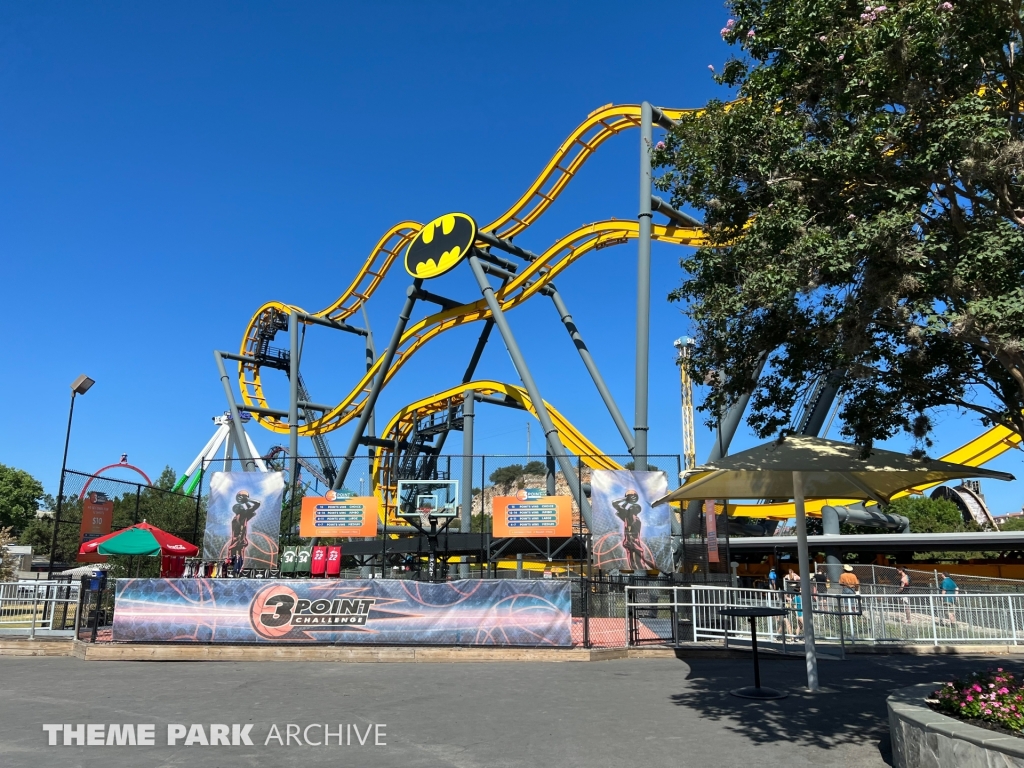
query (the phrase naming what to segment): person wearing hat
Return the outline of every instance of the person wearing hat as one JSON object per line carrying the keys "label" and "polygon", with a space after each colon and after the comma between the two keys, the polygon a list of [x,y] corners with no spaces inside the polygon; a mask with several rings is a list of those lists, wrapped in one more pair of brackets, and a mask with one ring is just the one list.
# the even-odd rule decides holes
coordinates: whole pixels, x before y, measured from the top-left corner
{"label": "person wearing hat", "polygon": [[860,586],[859,580],[855,574],[853,566],[849,564],[844,564],[842,573],[839,579],[839,583],[843,594],[859,594]]}

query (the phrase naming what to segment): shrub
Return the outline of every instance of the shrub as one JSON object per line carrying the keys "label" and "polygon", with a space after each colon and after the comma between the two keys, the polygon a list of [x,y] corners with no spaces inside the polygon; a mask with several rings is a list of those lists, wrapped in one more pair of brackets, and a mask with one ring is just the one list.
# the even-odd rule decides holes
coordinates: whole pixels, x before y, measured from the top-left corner
{"label": "shrub", "polygon": [[938,699],[938,711],[964,719],[978,719],[994,723],[1011,730],[1019,732],[1024,728],[1024,691],[1013,674],[999,668],[983,673],[974,673],[965,680],[958,679],[946,684],[933,695]]}

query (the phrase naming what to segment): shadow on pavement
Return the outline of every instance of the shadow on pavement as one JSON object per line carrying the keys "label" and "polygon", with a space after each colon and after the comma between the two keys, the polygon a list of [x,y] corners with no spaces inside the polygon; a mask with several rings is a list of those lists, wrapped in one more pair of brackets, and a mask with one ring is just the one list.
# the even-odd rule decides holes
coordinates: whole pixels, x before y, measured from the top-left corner
{"label": "shadow on pavement", "polygon": [[971,671],[998,666],[1019,669],[1024,668],[1022,660],[993,657],[852,656],[846,661],[819,661],[819,676],[825,691],[813,694],[806,691],[805,665],[785,660],[761,659],[761,684],[788,692],[788,698],[774,701],[752,701],[731,696],[729,690],[753,684],[753,661],[690,660],[689,689],[670,697],[676,705],[689,708],[756,743],[790,742],[795,746],[811,745],[827,749],[848,745],[876,745],[883,760],[891,765],[886,698],[893,690],[918,683],[940,682]]}

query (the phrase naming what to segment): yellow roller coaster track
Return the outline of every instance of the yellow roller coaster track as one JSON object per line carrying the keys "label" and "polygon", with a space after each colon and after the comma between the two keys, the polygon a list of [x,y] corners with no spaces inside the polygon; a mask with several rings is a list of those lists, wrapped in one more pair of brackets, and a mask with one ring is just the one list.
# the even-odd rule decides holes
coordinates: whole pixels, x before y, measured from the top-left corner
{"label": "yellow roller coaster track", "polygon": [[[607,105],[594,111],[570,134],[525,193],[508,211],[480,229],[502,238],[514,237],[535,222],[551,205],[597,148],[612,136],[640,125],[640,105]],[[495,293],[504,312],[516,307],[534,295],[584,254],[638,237],[637,222],[607,219],[584,226],[561,238]],[[313,315],[341,322],[355,313],[372,296],[389,270],[422,227],[417,221],[403,221],[389,229],[380,239],[347,289],[329,306]],[[482,300],[434,313],[407,329],[385,378],[386,384],[418,349],[446,330],[489,318],[491,314]],[[389,439],[404,437],[411,429],[414,412],[420,416],[459,405],[465,389],[504,394],[534,412],[528,396],[520,387],[493,381],[479,381],[442,392],[406,407],[394,417],[384,434]],[[335,430],[358,415],[381,364],[380,358],[336,408],[297,429],[304,436]],[[977,467],[1019,443],[1020,437],[1003,427],[994,428],[943,458]],[[271,320],[274,312],[304,311],[297,306],[271,301],[259,308],[247,327],[239,353],[255,357],[261,325]],[[249,406],[268,407],[263,391],[259,364],[239,363],[239,382],[243,401]],[[549,404],[548,408],[566,448],[581,455],[602,453]],[[702,229],[653,225],[652,239],[676,244],[698,246],[705,242]],[[792,504],[730,505],[730,513],[750,517],[792,517]],[[384,501],[392,495],[386,451],[376,461],[374,476],[382,484],[377,490]],[[260,415],[259,422],[270,431],[287,433],[287,421]],[[583,459],[594,468],[614,468],[619,465],[609,459]],[[661,109],[672,120],[697,110]],[[812,513],[828,502],[808,504]]]}

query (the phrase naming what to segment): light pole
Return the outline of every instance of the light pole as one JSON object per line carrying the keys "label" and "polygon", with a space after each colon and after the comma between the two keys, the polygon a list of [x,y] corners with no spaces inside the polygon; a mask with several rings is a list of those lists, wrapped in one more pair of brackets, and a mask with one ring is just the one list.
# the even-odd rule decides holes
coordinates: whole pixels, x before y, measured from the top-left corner
{"label": "light pole", "polygon": [[63,501],[66,464],[75,399],[76,395],[84,395],[96,382],[82,373],[71,385],[71,401],[62,464],[57,503],[53,524],[53,531],[49,564],[47,579],[52,579],[57,542],[57,538]]}

